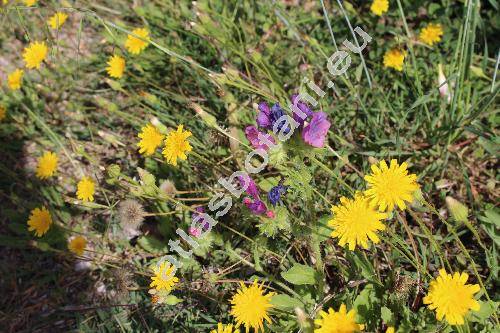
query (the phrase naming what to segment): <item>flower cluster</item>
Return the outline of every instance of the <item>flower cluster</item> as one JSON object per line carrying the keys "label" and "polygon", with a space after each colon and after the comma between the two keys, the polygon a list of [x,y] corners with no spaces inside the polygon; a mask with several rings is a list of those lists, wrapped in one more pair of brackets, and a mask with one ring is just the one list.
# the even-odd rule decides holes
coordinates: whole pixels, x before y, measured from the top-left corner
{"label": "flower cluster", "polygon": [[[300,117],[298,113],[293,113],[293,119],[301,131],[301,136],[304,142],[311,146],[318,148],[322,148],[325,144],[330,124],[324,112],[313,112],[307,104],[299,100],[297,94],[293,94],[291,98],[292,103],[296,105],[300,111],[304,113],[305,117]],[[275,103],[271,108],[265,101],[258,104],[258,113],[256,119],[257,126],[262,130],[280,132],[284,134],[288,134],[292,130],[287,123],[282,120],[286,113],[281,107],[279,103]],[[268,150],[272,144],[276,143],[275,138],[268,132],[262,132],[256,127],[252,125],[245,128],[245,133],[247,138],[254,148]]]}
{"label": "flower cluster", "polygon": [[185,131],[183,125],[179,125],[176,130],[171,130],[165,137],[153,124],[149,124],[144,126],[138,136],[141,139],[138,145],[140,153],[146,156],[150,156],[154,154],[156,150],[163,142],[164,146],[162,153],[167,163],[177,167],[177,159],[186,160],[188,152],[192,151],[192,147],[187,139],[193,134],[189,131]]}
{"label": "flower cluster", "polygon": [[[268,218],[274,218],[274,212],[271,210],[269,210],[264,202],[261,198],[259,189],[253,179],[249,177],[247,178],[239,176],[240,185],[243,187],[246,182],[248,182],[248,185],[246,191],[247,196],[243,199],[243,202],[248,209],[255,215],[264,215]],[[280,201],[281,196],[286,193],[286,187],[280,184],[272,188],[271,189],[268,194],[268,199],[270,203],[274,206]]]}
{"label": "flower cluster", "polygon": [[413,201],[415,192],[419,189],[416,179],[416,175],[412,174],[408,174],[407,165],[405,162],[399,165],[396,160],[391,160],[389,167],[383,159],[378,165],[374,164],[371,166],[372,174],[364,176],[368,184],[368,189],[362,193],[357,193],[352,200],[344,197],[340,199],[340,205],[332,206],[332,212],[335,216],[329,221],[329,225],[333,230],[331,236],[339,239],[339,245],[343,246],[347,244],[350,250],[354,250],[358,245],[364,248],[368,248],[367,239],[370,239],[374,243],[379,243],[379,238],[375,232],[384,230],[385,228],[381,221],[389,217],[385,211],[391,212],[396,206],[404,210],[406,206],[405,202],[409,202]]}

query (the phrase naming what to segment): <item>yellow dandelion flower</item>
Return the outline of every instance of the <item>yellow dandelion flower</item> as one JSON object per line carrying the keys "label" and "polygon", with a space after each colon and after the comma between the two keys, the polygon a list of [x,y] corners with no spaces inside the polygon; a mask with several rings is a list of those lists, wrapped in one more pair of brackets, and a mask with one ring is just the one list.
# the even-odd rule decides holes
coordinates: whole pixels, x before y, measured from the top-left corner
{"label": "yellow dandelion flower", "polygon": [[146,155],[144,156],[149,156],[155,153],[156,149],[160,146],[164,137],[155,126],[149,124],[141,128],[141,132],[137,136],[142,140],[137,144],[139,148],[139,153]]}
{"label": "yellow dandelion flower", "polygon": [[154,265],[153,269],[154,275],[151,279],[150,287],[154,287],[158,291],[164,290],[169,292],[173,289],[175,285],[179,280],[175,275],[174,269],[175,267],[168,262],[163,260],[158,267],[158,265]]}
{"label": "yellow dandelion flower", "polygon": [[41,179],[45,179],[51,177],[55,172],[57,168],[58,160],[58,158],[56,154],[52,152],[45,152],[43,156],[38,160],[38,164],[36,170],[36,176]]}
{"label": "yellow dandelion flower", "polygon": [[368,183],[368,189],[364,193],[370,200],[372,204],[378,206],[380,211],[392,211],[396,205],[403,210],[406,208],[405,202],[413,202],[414,194],[420,187],[416,181],[417,177],[415,174],[408,174],[407,165],[404,161],[400,166],[395,159],[392,159],[389,168],[384,160],[380,162],[378,167],[375,163],[371,167],[372,173],[363,177]]}
{"label": "yellow dandelion flower", "polygon": [[134,54],[138,54],[141,52],[148,46],[149,42],[147,41],[141,40],[143,39],[148,40],[149,38],[149,33],[147,29],[143,28],[136,28],[131,32],[135,35],[142,38],[142,39],[136,37],[131,34],[128,35],[125,43],[125,47],[130,53]]}
{"label": "yellow dandelion flower", "polygon": [[37,41],[30,43],[30,45],[24,49],[23,54],[24,61],[27,68],[30,69],[36,68],[39,69],[41,64],[45,59],[48,53],[48,49],[45,42],[40,42]]}
{"label": "yellow dandelion flower", "polygon": [[51,214],[44,206],[40,208],[36,208],[32,210],[29,219],[27,223],[29,227],[28,230],[31,231],[35,230],[35,236],[39,237],[43,236],[49,229],[52,222]]}
{"label": "yellow dandelion flower", "polygon": [[58,29],[64,24],[68,17],[69,16],[65,13],[61,12],[56,12],[48,21],[49,26],[53,29]]}
{"label": "yellow dandelion flower", "polygon": [[389,4],[388,0],[374,0],[370,8],[371,12],[376,15],[379,16],[388,11],[389,5]]}
{"label": "yellow dandelion flower", "polygon": [[233,331],[233,326],[232,324],[224,325],[222,323],[218,323],[217,330],[215,329],[211,330],[210,333],[238,333],[240,332],[239,329],[234,329]]}
{"label": "yellow dandelion flower", "polygon": [[73,253],[80,256],[83,255],[85,249],[87,244],[87,240],[82,236],[76,236],[71,239],[68,243],[68,249]]}
{"label": "yellow dandelion flower", "polygon": [[38,0],[23,0],[24,4],[29,7],[34,5],[36,4]]}
{"label": "yellow dandelion flower", "polygon": [[108,62],[107,61],[108,66],[106,70],[110,77],[115,78],[121,78],[123,75],[125,67],[125,59],[117,55],[112,55],[114,56],[110,56]]}
{"label": "yellow dandelion flower", "polygon": [[441,24],[435,24],[431,23],[421,30],[419,37],[420,41],[431,46],[441,41],[441,38],[443,34],[443,30]]}
{"label": "yellow dandelion flower", "polygon": [[13,90],[17,90],[21,88],[22,80],[24,72],[22,69],[17,69],[8,75],[8,84],[9,88]]}
{"label": "yellow dandelion flower", "polygon": [[384,333],[395,333],[395,328],[391,326],[389,326],[386,330],[386,332]]}
{"label": "yellow dandelion flower", "polygon": [[84,201],[90,201],[90,202],[94,201],[95,185],[94,181],[89,177],[83,177],[77,185],[77,198]]}
{"label": "yellow dandelion flower", "polygon": [[6,115],[7,111],[5,107],[1,106],[0,107],[0,121],[1,121],[6,118]]}
{"label": "yellow dandelion flower", "polygon": [[468,274],[464,272],[460,274],[456,272],[452,275],[446,273],[445,269],[440,269],[438,277],[430,283],[429,292],[423,299],[424,304],[428,304],[429,309],[436,310],[436,318],[441,321],[444,319],[451,325],[460,325],[464,324],[464,317],[470,310],[479,311],[480,305],[473,297],[480,289],[478,284],[471,285],[466,283],[468,279]]}
{"label": "yellow dandelion flower", "polygon": [[240,288],[231,300],[232,307],[230,313],[235,318],[237,323],[236,327],[238,327],[243,323],[247,333],[252,327],[257,333],[261,330],[264,333],[263,321],[265,320],[269,323],[271,323],[271,319],[268,314],[268,310],[273,307],[270,301],[271,297],[276,293],[272,292],[264,294],[263,289],[263,283],[259,285],[256,279],[251,286],[247,287],[244,283],[240,282]]}
{"label": "yellow dandelion flower", "polygon": [[193,134],[189,131],[183,131],[183,125],[179,125],[176,131],[171,131],[167,136],[165,140],[165,146],[163,150],[163,154],[169,164],[176,166],[177,164],[177,159],[186,160],[187,158],[186,153],[192,150],[191,144],[186,139]]}
{"label": "yellow dandelion flower", "polygon": [[332,219],[328,221],[328,224],[333,230],[330,236],[339,238],[339,245],[343,246],[348,243],[349,250],[354,250],[357,245],[368,249],[368,239],[377,244],[380,240],[376,233],[377,231],[385,229],[385,225],[380,221],[387,218],[387,214],[378,211],[371,205],[369,201],[364,195],[357,193],[353,199],[349,199],[344,197],[340,199],[341,205],[333,206],[331,210],[334,215]]}
{"label": "yellow dandelion flower", "polygon": [[391,49],[385,53],[383,60],[384,67],[389,68],[393,68],[398,71],[402,71],[403,67],[404,60],[407,52],[399,49]]}
{"label": "yellow dandelion flower", "polygon": [[318,314],[322,317],[314,320],[315,324],[320,327],[314,330],[314,333],[351,333],[358,332],[364,329],[364,325],[356,323],[355,319],[356,315],[356,311],[352,308],[348,313],[345,304],[341,304],[338,313],[331,308],[329,308],[326,312],[322,310]]}

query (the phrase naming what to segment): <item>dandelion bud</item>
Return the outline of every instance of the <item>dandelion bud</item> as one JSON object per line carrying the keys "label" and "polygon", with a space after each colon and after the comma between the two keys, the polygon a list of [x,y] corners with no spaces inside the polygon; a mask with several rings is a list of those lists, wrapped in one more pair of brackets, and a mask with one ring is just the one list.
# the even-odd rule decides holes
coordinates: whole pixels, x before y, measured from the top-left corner
{"label": "dandelion bud", "polygon": [[212,115],[203,110],[199,105],[195,103],[192,103],[188,106],[193,109],[196,113],[207,125],[211,127],[216,128],[218,127],[217,123],[217,119]]}
{"label": "dandelion bud", "polygon": [[446,80],[441,64],[439,64],[438,67],[438,78],[439,90],[441,97],[446,98],[448,103],[452,102],[451,101],[451,95],[449,91],[449,86]]}
{"label": "dandelion bud", "polygon": [[111,164],[106,168],[106,172],[109,178],[114,179],[118,178],[120,176],[121,170],[120,166],[116,164]]}
{"label": "dandelion bud", "polygon": [[300,327],[306,331],[308,331],[309,330],[305,330],[311,326],[307,316],[303,309],[299,308],[301,307],[296,307],[294,310],[296,314],[297,318],[297,320],[299,323]]}
{"label": "dandelion bud", "polygon": [[160,186],[160,191],[168,196],[174,196],[177,191],[177,190],[174,183],[173,182],[169,180],[166,180],[162,182]]}
{"label": "dandelion bud", "polygon": [[157,117],[153,117],[150,119],[150,123],[159,130],[160,133],[167,133],[167,127],[162,123],[161,122]]}
{"label": "dandelion bud", "polygon": [[379,163],[378,159],[372,156],[369,156],[368,159],[369,163],[372,164],[377,164]]}
{"label": "dandelion bud", "polygon": [[446,200],[446,204],[451,216],[458,222],[467,222],[468,212],[468,208],[457,200],[449,196],[447,196],[445,200]]}

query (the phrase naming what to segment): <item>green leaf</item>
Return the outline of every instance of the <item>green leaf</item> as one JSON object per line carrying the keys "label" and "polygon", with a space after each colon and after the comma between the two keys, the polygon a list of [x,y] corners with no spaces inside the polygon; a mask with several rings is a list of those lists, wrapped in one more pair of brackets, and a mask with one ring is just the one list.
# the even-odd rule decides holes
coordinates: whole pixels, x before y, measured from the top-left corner
{"label": "green leaf", "polygon": [[302,302],[299,300],[285,294],[276,294],[278,295],[274,295],[271,299],[271,303],[276,307],[283,310],[293,310],[294,308],[303,306]]}
{"label": "green leaf", "polygon": [[391,326],[394,324],[393,316],[392,311],[388,308],[384,306],[381,309],[381,318],[383,321],[385,323]]}
{"label": "green leaf", "polygon": [[315,284],[316,280],[316,274],[315,270],[311,267],[305,265],[299,264],[294,264],[294,266],[287,271],[280,274],[288,282],[296,285]]}
{"label": "green leaf", "polygon": [[167,295],[165,299],[165,303],[168,305],[175,305],[183,301],[180,299],[174,295]]}
{"label": "green leaf", "polygon": [[167,245],[152,236],[147,235],[149,236],[143,236],[138,239],[137,243],[145,250],[151,253],[162,253],[167,252]]}
{"label": "green leaf", "polygon": [[486,211],[484,216],[480,216],[479,218],[482,227],[488,235],[496,244],[500,246],[500,235],[499,231],[500,225],[500,215],[495,210],[491,209]]}
{"label": "green leaf", "polygon": [[380,301],[377,296],[376,292],[372,284],[368,284],[355,299],[353,306],[357,313],[358,319],[363,319],[365,323],[375,322],[378,320],[377,305]]}
{"label": "green leaf", "polygon": [[381,283],[378,279],[377,275],[374,269],[373,265],[365,256],[361,255],[361,253],[357,251],[353,251],[351,257],[354,263],[354,267],[355,267],[361,271],[360,273],[362,277],[363,277],[372,282],[376,283],[380,285]]}
{"label": "green leaf", "polygon": [[275,237],[278,232],[282,232],[281,233],[290,231],[290,225],[288,213],[287,209],[283,206],[279,206],[274,210],[275,216],[272,218],[261,217],[262,222],[258,226],[261,232],[265,233],[268,237]]}
{"label": "green leaf", "polygon": [[320,242],[330,238],[330,237],[332,230],[328,225],[328,221],[331,219],[331,215],[323,215],[318,221],[317,225],[314,226],[313,232],[316,236]]}
{"label": "green leaf", "polygon": [[410,110],[411,110],[423,104],[425,104],[432,100],[433,99],[433,95],[431,94],[427,94],[429,95],[424,95],[420,97],[413,103],[409,109]]}
{"label": "green leaf", "polygon": [[479,311],[472,311],[471,313],[470,320],[473,322],[478,322],[483,323],[492,315],[496,312],[498,308],[499,302],[489,302],[477,301],[480,303],[480,307]]}

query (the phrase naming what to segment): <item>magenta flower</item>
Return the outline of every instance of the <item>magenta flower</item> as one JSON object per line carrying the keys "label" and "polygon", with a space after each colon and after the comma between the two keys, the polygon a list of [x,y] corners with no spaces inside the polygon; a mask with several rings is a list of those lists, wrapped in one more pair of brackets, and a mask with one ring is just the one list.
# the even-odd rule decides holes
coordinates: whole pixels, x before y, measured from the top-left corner
{"label": "magenta flower", "polygon": [[325,141],[329,128],[331,124],[327,119],[327,115],[323,112],[317,112],[313,114],[310,123],[306,125],[302,132],[302,137],[305,142],[314,147],[320,148],[324,146]]}
{"label": "magenta flower", "polygon": [[270,148],[265,143],[261,143],[258,137],[259,133],[263,136],[267,138],[268,140],[274,144],[276,143],[274,138],[269,134],[263,133],[264,132],[259,132],[258,129],[254,126],[247,126],[245,129],[245,133],[246,137],[254,148],[267,150]]}
{"label": "magenta flower", "polygon": [[250,209],[252,213],[257,215],[261,215],[267,212],[267,208],[265,204],[261,200],[257,199],[253,201],[249,198],[248,197],[243,200],[244,204]]}
{"label": "magenta flower", "polygon": [[198,238],[201,236],[201,230],[199,228],[195,228],[191,227],[189,229],[189,233],[190,235],[195,237]]}
{"label": "magenta flower", "polygon": [[[260,192],[257,186],[253,180],[252,178],[248,177],[249,181],[249,184],[246,190],[246,193],[252,197],[254,199],[260,199]],[[239,178],[240,184],[243,188],[244,182],[244,178],[241,176],[237,178]]]}
{"label": "magenta flower", "polygon": [[[191,217],[193,221],[196,219],[198,225],[202,225],[204,229],[208,229],[211,225],[204,219],[203,214],[205,213],[205,209],[201,206],[195,208],[195,212],[192,213]],[[198,237],[201,232],[200,228],[190,228],[189,231],[191,235]]]}

